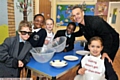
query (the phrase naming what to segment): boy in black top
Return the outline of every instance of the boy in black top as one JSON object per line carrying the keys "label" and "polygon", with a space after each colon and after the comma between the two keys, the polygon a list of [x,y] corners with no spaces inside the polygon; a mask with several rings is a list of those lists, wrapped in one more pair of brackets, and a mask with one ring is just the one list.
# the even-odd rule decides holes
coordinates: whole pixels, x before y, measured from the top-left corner
{"label": "boy in black top", "polygon": [[75,37],[79,36],[77,34],[79,33],[76,32],[75,34],[74,32],[76,28],[76,24],[74,22],[70,22],[69,24],[68,22],[67,28],[64,30],[60,30],[56,32],[58,33],[56,33],[54,38],[62,36],[66,36],[67,40],[66,41],[66,46],[64,50],[63,51],[63,52],[67,52],[73,49],[74,49],[74,45]]}
{"label": "boy in black top", "polygon": [[31,44],[33,47],[42,47],[44,43],[44,41],[47,35],[46,30],[41,27],[44,25],[45,21],[45,19],[43,15],[39,14],[38,14],[34,16],[34,25],[32,27],[32,31],[33,33],[28,40]]}

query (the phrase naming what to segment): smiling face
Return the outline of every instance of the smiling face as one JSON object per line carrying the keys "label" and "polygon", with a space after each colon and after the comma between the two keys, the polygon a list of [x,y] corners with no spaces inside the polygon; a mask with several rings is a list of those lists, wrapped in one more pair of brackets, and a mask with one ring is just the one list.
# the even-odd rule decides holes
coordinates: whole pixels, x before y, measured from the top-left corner
{"label": "smiling face", "polygon": [[30,36],[31,32],[30,28],[26,26],[22,27],[21,28],[21,29],[18,33],[23,40],[27,40]]}
{"label": "smiling face", "polygon": [[76,8],[72,10],[72,16],[75,22],[80,23],[84,25],[84,10],[83,12],[80,8]]}
{"label": "smiling face", "polygon": [[18,33],[20,37],[24,40],[27,40],[30,36],[32,33],[31,24],[27,21],[21,21],[19,25]]}
{"label": "smiling face", "polygon": [[44,24],[44,20],[42,16],[36,16],[35,20],[34,21],[34,28],[42,28],[42,27]]}
{"label": "smiling face", "polygon": [[72,34],[73,33],[75,28],[74,27],[71,23],[68,27],[67,25],[67,34]]}
{"label": "smiling face", "polygon": [[100,40],[95,40],[91,41],[91,42],[88,46],[88,47],[90,51],[91,55],[96,56],[96,57],[100,55],[103,48],[102,44]]}
{"label": "smiling face", "polygon": [[50,19],[47,19],[46,22],[46,29],[51,32],[52,31],[54,26],[54,22]]}

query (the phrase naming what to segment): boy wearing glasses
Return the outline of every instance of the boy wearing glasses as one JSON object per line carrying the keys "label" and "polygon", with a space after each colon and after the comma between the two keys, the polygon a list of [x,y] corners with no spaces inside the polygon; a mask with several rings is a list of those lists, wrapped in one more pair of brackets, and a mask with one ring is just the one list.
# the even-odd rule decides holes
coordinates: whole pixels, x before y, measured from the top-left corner
{"label": "boy wearing glasses", "polygon": [[34,22],[33,23],[34,25],[32,27],[32,32],[33,32],[29,39],[28,40],[31,44],[33,47],[42,47],[44,43],[45,39],[47,35],[47,34],[46,30],[41,27],[44,25],[45,21],[45,19],[43,15],[41,14],[36,14],[34,17]]}
{"label": "boy wearing glasses", "polygon": [[21,70],[26,64],[29,60],[30,59],[30,55],[29,51],[32,47],[30,43],[27,41],[26,41],[30,36],[32,32],[31,31],[31,24],[29,22],[25,21],[21,21],[19,25],[18,34],[14,37],[12,37],[6,38],[4,42],[2,42],[4,43],[0,45],[0,77],[3,78],[19,78],[20,76],[20,72]]}

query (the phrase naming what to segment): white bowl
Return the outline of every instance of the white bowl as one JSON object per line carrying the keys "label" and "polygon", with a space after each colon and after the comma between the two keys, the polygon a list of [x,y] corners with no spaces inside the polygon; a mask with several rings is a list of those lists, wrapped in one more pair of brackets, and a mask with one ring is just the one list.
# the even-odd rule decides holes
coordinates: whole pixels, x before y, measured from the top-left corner
{"label": "white bowl", "polygon": [[49,61],[53,56],[55,52],[55,49],[51,48],[47,48],[37,47],[36,48],[32,48],[30,51],[33,57],[37,62],[44,63]]}
{"label": "white bowl", "polygon": [[59,52],[63,51],[66,45],[66,39],[68,39],[64,36],[60,36],[62,37],[58,37],[54,39],[52,43],[47,46],[47,47],[52,48],[53,48],[57,51],[55,52]]}
{"label": "white bowl", "polygon": [[77,56],[70,55],[66,55],[65,57],[64,55],[64,59],[70,61],[75,61],[79,59]]}
{"label": "white bowl", "polygon": [[90,51],[83,50],[79,50],[75,52],[77,53],[75,54],[83,55],[90,54]]}
{"label": "white bowl", "polygon": [[67,65],[68,63],[66,61],[62,60],[52,60],[51,62],[50,60],[50,65],[57,68],[61,68]]}

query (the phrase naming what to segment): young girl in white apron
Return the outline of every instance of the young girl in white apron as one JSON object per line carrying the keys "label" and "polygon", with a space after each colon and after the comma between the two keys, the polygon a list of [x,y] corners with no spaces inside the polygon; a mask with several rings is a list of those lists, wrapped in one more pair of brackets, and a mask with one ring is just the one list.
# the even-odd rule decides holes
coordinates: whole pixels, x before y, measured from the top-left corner
{"label": "young girl in white apron", "polygon": [[85,55],[81,60],[79,69],[78,69],[76,77],[75,76],[74,80],[118,80],[118,78],[113,68],[112,69],[112,64],[110,62],[109,63],[107,59],[102,59],[101,56],[101,52],[103,48],[103,42],[101,38],[99,37],[94,37],[92,38],[91,38],[88,44],[89,44],[88,47],[90,51],[90,54]]}

